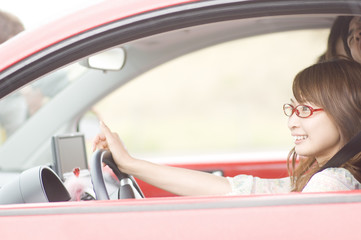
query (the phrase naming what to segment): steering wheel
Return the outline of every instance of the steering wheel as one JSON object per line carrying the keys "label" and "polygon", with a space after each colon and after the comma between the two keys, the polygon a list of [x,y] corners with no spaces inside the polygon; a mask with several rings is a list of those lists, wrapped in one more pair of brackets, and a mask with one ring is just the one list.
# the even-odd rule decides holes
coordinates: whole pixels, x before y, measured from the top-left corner
{"label": "steering wheel", "polygon": [[102,167],[102,161],[111,168],[118,179],[120,183],[118,198],[120,199],[139,198],[144,198],[144,196],[138,185],[133,177],[120,171],[116,165],[110,152],[106,150],[102,149],[97,149],[92,156],[91,163],[90,174],[91,172],[91,179],[96,197],[97,200],[110,200],[109,195],[106,188],[103,176]]}

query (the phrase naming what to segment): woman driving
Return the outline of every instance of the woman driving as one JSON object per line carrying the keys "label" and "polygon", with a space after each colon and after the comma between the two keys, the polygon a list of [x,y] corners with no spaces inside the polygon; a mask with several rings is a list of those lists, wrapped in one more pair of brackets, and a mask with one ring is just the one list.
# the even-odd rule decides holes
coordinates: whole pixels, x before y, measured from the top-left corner
{"label": "woman driving", "polygon": [[350,159],[345,159],[345,163],[340,166],[329,168],[319,171],[322,166],[326,163],[349,141],[361,130],[361,65],[353,61],[340,59],[316,64],[305,69],[296,75],[293,84],[293,98],[283,108],[285,115],[289,118],[288,127],[294,139],[295,147],[291,150],[288,161],[290,173],[289,177],[277,179],[264,179],[247,175],[240,175],[233,177],[224,177],[198,171],[155,164],[144,160],[133,158],[127,151],[118,135],[110,130],[103,122],[100,123],[101,133],[96,136],[93,145],[93,149],[107,149],[111,151],[115,162],[121,171],[134,176],[155,186],[178,195],[231,195],[297,192],[311,192],[338,191],[359,189],[361,185],[361,153]]}

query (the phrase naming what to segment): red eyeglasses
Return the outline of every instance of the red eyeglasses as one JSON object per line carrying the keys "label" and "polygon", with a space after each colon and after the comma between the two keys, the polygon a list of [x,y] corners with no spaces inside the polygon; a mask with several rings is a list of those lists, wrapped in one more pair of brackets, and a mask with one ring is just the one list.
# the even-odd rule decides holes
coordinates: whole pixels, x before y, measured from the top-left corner
{"label": "red eyeglasses", "polygon": [[295,107],[290,104],[284,104],[283,107],[284,114],[289,117],[290,117],[294,114],[292,113],[296,113],[297,116],[301,118],[307,118],[311,116],[314,112],[318,111],[322,111],[325,110],[321,108],[317,109],[313,109],[312,107],[305,105],[299,105]]}

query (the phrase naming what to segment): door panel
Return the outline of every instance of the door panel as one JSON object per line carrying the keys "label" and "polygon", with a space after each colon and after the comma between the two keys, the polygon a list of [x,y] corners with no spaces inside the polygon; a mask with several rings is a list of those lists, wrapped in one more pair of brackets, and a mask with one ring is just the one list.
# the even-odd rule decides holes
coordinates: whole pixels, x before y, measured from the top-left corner
{"label": "door panel", "polygon": [[[208,163],[188,164],[184,165],[178,164],[170,165],[172,166],[185,168],[203,171],[210,172],[214,172],[217,174],[221,173],[225,176],[232,177],[241,174],[245,174],[263,178],[282,178],[288,176],[287,166],[285,160],[277,160],[273,161],[253,161],[245,162],[245,161],[237,163],[233,162],[225,163],[223,162],[207,164]],[[146,197],[170,197],[175,195],[150,185],[138,179],[137,181],[145,196]]]}

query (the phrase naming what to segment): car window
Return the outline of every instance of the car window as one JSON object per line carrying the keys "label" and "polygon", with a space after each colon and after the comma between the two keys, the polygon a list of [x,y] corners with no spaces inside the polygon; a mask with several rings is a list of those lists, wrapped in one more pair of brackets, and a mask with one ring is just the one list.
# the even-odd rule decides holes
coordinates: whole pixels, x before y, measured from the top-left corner
{"label": "car window", "polygon": [[78,64],[73,64],[69,66],[58,70],[35,81],[14,92],[0,100],[0,145],[2,145],[17,131],[23,126],[42,108],[53,98],[63,90],[79,76],[86,68],[85,68]]}
{"label": "car window", "polygon": [[282,105],[292,98],[291,84],[296,73],[302,69],[316,62],[318,57],[325,51],[329,29],[314,29],[283,32],[252,37],[220,44],[186,55],[164,64],[146,73],[117,90],[93,106],[93,111],[110,126],[112,130],[119,134],[131,153],[149,157],[167,155],[191,154],[267,152],[269,156],[290,150],[292,142],[287,125],[287,120],[282,111]]}

